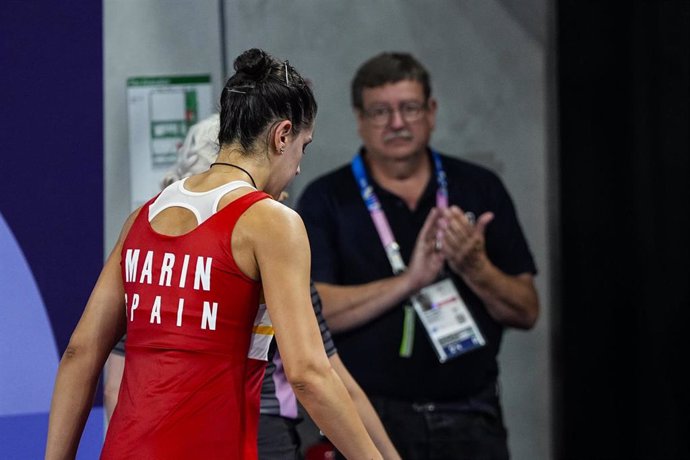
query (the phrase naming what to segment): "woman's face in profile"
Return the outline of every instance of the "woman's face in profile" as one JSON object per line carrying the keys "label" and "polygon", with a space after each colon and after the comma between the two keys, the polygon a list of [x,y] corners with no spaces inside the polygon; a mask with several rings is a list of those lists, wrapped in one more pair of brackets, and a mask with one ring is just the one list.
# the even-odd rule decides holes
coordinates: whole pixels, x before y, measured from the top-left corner
{"label": "woman's face in profile", "polygon": [[312,123],[312,126],[303,129],[298,133],[290,136],[290,140],[287,144],[283,155],[285,158],[286,175],[289,171],[289,177],[285,187],[300,173],[300,164],[302,159],[305,154],[307,146],[312,142],[313,138],[314,127]]}

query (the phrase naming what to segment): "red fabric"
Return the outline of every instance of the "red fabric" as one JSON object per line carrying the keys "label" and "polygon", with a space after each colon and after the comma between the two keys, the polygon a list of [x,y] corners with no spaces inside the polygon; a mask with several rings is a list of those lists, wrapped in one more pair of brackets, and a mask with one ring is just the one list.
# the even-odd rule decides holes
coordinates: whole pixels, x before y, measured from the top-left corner
{"label": "red fabric", "polygon": [[335,449],[331,442],[325,439],[313,445],[307,449],[305,456],[305,460],[332,460],[336,458]]}
{"label": "red fabric", "polygon": [[[175,238],[157,234],[148,223],[148,205],[143,207],[124,243],[122,254],[122,271],[127,299],[127,336],[124,373],[117,406],[110,423],[101,459],[187,459],[192,458],[235,459],[252,459],[257,457],[257,437],[260,388],[266,362],[246,358],[259,299],[260,284],[246,277],[237,267],[231,253],[231,235],[237,219],[251,204],[269,196],[260,192],[252,192],[226,206],[189,233]],[[153,307],[160,298],[160,315]],[[217,302],[214,331],[213,304]],[[180,315],[180,298],[184,303]],[[204,327],[204,307],[207,313]]]}

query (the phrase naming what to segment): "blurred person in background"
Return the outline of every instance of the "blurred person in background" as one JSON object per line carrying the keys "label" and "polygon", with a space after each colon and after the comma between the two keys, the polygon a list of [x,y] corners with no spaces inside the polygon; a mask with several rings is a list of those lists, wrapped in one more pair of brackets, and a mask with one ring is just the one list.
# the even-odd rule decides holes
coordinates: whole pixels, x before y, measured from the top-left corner
{"label": "blurred person in background", "polygon": [[429,73],[410,53],[383,52],[363,63],[352,80],[352,103],[362,144],[351,162],[314,180],[305,189],[296,207],[305,222],[312,250],[312,276],[322,299],[324,312],[342,360],[369,397],[403,459],[431,459],[504,460],[510,458],[498,389],[498,355],[504,328],[531,329],[540,311],[534,280],[536,268],[509,194],[496,174],[482,167],[438,152],[429,146],[439,103],[432,97]]}

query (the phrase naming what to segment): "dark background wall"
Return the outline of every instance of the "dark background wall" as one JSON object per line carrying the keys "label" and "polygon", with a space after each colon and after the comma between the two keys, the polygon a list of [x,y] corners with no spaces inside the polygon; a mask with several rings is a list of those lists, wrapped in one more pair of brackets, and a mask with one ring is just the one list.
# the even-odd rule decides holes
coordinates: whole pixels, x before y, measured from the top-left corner
{"label": "dark background wall", "polygon": [[[7,257],[0,259],[0,272],[7,283],[0,282],[0,347],[13,358],[0,363],[0,459],[35,459],[43,457],[52,384],[57,363],[79,318],[103,262],[103,143],[102,2],[3,0],[0,4],[0,138],[2,142],[0,165],[0,212],[11,236],[0,243],[21,251],[40,298],[36,305],[29,302],[29,292],[15,302],[10,294],[19,282],[17,267],[8,266]],[[103,430],[99,391],[94,412],[87,425],[78,458],[96,458],[102,441]],[[43,365],[51,357],[52,364],[39,379],[11,364],[21,362],[23,368],[34,369]],[[37,326],[47,322],[51,325],[47,331]]]}
{"label": "dark background wall", "polygon": [[681,320],[689,306],[688,247],[689,122],[690,2],[678,1],[587,2],[564,0],[557,3],[557,78],[561,203],[561,309],[556,320],[555,381],[556,456],[560,459],[690,459],[686,406],[687,379],[682,376],[688,363],[685,344],[686,321]]}
{"label": "dark background wall", "polygon": [[103,187],[102,18],[100,1],[87,3],[39,1],[26,2],[3,1],[0,10],[0,66],[2,78],[2,101],[0,111],[3,147],[0,187],[0,209],[24,252],[38,284],[50,316],[59,352],[63,351],[102,265],[103,225]]}

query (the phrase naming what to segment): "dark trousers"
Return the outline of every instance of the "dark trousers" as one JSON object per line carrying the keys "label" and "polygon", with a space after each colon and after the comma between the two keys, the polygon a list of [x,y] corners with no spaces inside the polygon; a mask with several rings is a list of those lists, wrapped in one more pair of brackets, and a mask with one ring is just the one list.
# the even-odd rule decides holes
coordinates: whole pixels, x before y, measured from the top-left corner
{"label": "dark trousers", "polygon": [[378,397],[370,397],[371,401],[378,413],[393,443],[404,460],[508,460],[507,432],[503,422],[499,401],[495,391],[491,389],[475,398],[460,401],[436,403],[432,402],[422,402],[414,403]]}
{"label": "dark trousers", "polygon": [[300,451],[300,438],[296,428],[299,421],[285,418],[280,416],[266,415],[261,414],[259,419],[258,442],[258,456],[260,460],[299,460],[303,458]]}

